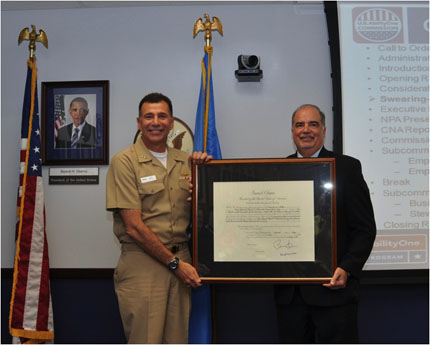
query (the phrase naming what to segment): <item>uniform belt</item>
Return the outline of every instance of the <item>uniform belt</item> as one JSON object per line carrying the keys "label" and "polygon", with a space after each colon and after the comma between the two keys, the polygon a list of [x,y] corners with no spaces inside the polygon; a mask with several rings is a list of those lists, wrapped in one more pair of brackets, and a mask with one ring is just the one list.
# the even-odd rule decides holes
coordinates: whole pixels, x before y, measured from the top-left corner
{"label": "uniform belt", "polygon": [[[144,251],[143,248],[136,243],[122,243],[122,251]],[[186,242],[182,243],[176,244],[166,246],[166,248],[174,254],[178,252],[183,249],[184,249],[188,247],[188,243]]]}
{"label": "uniform belt", "polygon": [[166,246],[169,251],[170,251],[174,254],[178,252],[183,249],[184,249],[188,247],[188,243],[186,242],[183,243],[175,244],[174,245]]}

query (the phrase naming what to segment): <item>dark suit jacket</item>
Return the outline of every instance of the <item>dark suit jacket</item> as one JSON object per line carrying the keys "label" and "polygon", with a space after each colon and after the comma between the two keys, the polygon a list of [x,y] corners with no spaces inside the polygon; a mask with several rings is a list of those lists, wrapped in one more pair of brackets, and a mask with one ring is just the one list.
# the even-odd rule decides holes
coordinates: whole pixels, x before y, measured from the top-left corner
{"label": "dark suit jacket", "polygon": [[[96,128],[86,122],[83,128],[82,132],[77,144],[77,148],[91,148],[96,146]],[[58,136],[56,140],[56,148],[71,148],[71,138],[72,134],[73,124],[69,124],[69,125],[61,127],[58,131]]]}
{"label": "dark suit jacket", "polygon": [[[371,251],[376,234],[376,227],[372,205],[368,188],[363,176],[360,161],[354,158],[344,155],[339,155],[327,150],[323,146],[318,158],[335,158],[336,182],[336,210],[337,232],[337,265],[345,270],[350,274],[345,289],[331,290],[318,284],[300,285],[275,285],[275,296],[278,304],[287,304],[291,302],[295,288],[300,289],[301,294],[306,303],[311,305],[328,306],[340,305],[358,301],[359,289],[359,278],[363,267]],[[297,158],[297,154],[293,154],[287,158]]]}

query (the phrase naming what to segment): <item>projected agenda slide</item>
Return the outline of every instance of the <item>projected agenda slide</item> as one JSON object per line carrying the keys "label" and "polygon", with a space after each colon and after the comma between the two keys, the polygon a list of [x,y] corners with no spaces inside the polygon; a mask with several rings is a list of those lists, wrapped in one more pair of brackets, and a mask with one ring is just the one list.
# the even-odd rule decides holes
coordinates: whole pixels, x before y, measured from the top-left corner
{"label": "projected agenda slide", "polygon": [[368,183],[374,208],[378,231],[373,250],[365,266],[365,270],[396,269],[428,269],[429,199],[429,13],[428,2],[341,2],[338,7],[341,60],[343,123],[343,152],[361,160],[365,178]]}

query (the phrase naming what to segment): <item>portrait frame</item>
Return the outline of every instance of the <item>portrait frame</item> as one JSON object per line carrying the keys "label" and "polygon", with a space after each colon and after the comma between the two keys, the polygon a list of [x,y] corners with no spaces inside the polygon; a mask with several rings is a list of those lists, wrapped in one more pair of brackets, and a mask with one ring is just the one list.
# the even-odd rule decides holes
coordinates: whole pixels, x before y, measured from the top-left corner
{"label": "portrait frame", "polygon": [[[329,282],[337,266],[335,161],[333,158],[297,159],[240,159],[214,160],[193,165],[193,263],[203,283],[281,283],[320,284]],[[301,219],[310,218],[310,223]]]}
{"label": "portrait frame", "polygon": [[[178,149],[188,153],[188,154],[192,154],[193,150],[193,146],[194,136],[192,131],[188,125],[184,121],[177,117],[173,117],[174,119],[174,125],[172,129],[169,133],[167,140],[167,144],[169,147]],[[136,131],[133,141],[134,144],[141,135],[140,130]]]}
{"label": "portrait frame", "polygon": [[[89,80],[87,81],[66,81],[42,82],[42,110],[41,114],[42,144],[42,164],[47,165],[109,165],[109,80]],[[84,117],[85,123],[80,118],[81,129],[78,141],[72,149],[71,136],[73,119],[70,109],[73,100],[77,100],[87,108]]]}

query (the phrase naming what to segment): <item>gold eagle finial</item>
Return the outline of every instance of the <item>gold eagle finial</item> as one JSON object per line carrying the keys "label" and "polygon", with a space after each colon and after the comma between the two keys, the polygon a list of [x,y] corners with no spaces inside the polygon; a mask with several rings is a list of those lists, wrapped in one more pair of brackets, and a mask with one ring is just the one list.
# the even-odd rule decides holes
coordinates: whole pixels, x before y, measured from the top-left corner
{"label": "gold eagle finial", "polygon": [[193,33],[193,38],[195,38],[197,34],[201,31],[205,31],[205,37],[206,45],[209,46],[212,39],[212,35],[211,32],[214,31],[218,31],[222,37],[223,35],[223,30],[221,21],[216,17],[212,16],[213,22],[210,21],[210,18],[208,14],[204,14],[205,20],[205,22],[203,22],[202,18],[197,19],[195,23],[194,22]]}
{"label": "gold eagle finial", "polygon": [[39,34],[37,34],[35,25],[32,24],[31,27],[32,27],[32,31],[30,32],[28,28],[24,28],[20,33],[18,39],[18,45],[20,45],[23,40],[29,40],[30,59],[34,58],[34,52],[36,49],[36,42],[41,42],[47,49],[48,47],[48,41],[47,34],[41,29],[39,30]]}

